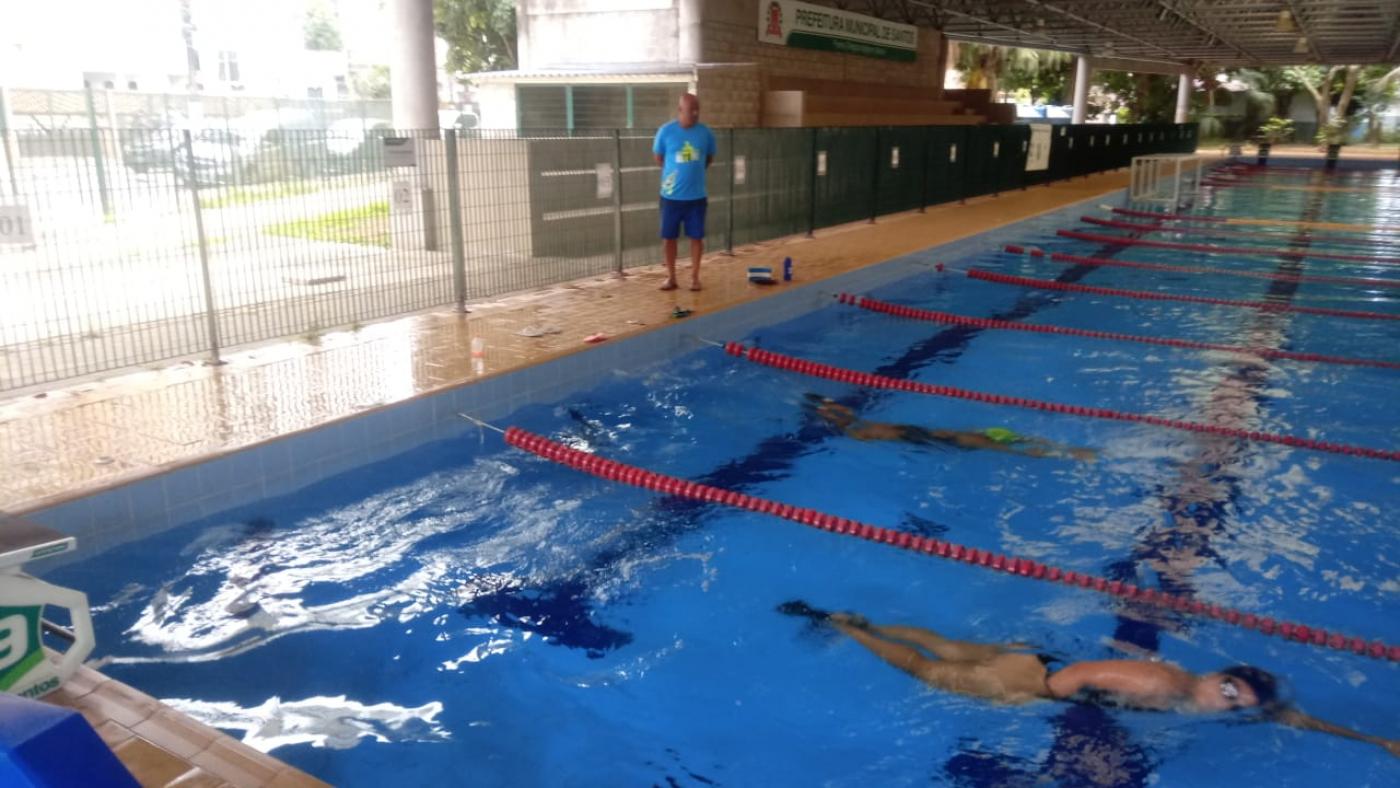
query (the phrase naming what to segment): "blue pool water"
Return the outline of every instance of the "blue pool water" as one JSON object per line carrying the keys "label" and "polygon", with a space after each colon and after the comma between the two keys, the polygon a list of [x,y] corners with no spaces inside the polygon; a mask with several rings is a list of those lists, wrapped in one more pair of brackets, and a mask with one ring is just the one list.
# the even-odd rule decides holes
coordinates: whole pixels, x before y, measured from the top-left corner
{"label": "blue pool water", "polygon": [[[1201,672],[1244,661],[1286,676],[1289,695],[1308,713],[1386,738],[1400,738],[1399,666],[1116,603],[1094,593],[1023,580],[823,533],[762,515],[668,498],[579,474],[506,446],[487,430],[429,445],[286,496],[168,531],[53,573],[92,597],[105,671],[336,785],[1240,785],[1400,785],[1400,761],[1374,746],[1225,715],[1190,716],[1050,703],[1003,708],[927,689],[829,630],[774,612],[790,598],[984,641],[1027,641],[1069,659],[1115,658],[1114,638]],[[1394,526],[1400,468],[1386,462],[838,384],[751,364],[700,344],[692,354],[627,374],[559,404],[525,407],[508,422],[623,462],[780,501],[1392,642],[1400,641],[1400,530]],[[945,328],[834,305],[746,338],[770,350],[895,377],[1378,447],[1400,445],[1394,371],[1285,362],[1266,364],[1223,354],[1007,332]],[[905,305],[1032,322],[1395,360],[1398,324],[1027,290],[961,277],[967,267],[1105,286],[1249,299],[1268,296],[1270,281],[1064,266],[990,250],[866,294]],[[1264,182],[1364,185],[1368,193],[1228,188],[1205,192],[1197,209],[1206,214],[1400,223],[1400,182],[1389,174],[1277,174]],[[1095,463],[848,439],[803,406],[808,392],[839,399],[868,420],[957,429],[1000,427],[1099,452]],[[1055,224],[1030,223],[1021,242],[1079,254],[1275,271],[1278,258],[1218,257],[1054,239]],[[1294,303],[1400,314],[1396,293],[1311,283],[1273,296]],[[1308,260],[1302,272],[1397,277],[1396,270]]]}

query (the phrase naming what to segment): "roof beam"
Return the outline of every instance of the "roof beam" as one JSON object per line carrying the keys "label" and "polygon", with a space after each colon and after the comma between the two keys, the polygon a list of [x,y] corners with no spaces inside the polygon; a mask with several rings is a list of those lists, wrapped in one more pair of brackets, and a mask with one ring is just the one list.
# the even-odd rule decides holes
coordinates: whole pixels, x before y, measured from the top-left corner
{"label": "roof beam", "polygon": [[1310,50],[1317,63],[1323,63],[1329,62],[1324,56],[1316,35],[1309,22],[1302,14],[1295,0],[1285,0],[1291,15],[1300,34],[1306,37]]}
{"label": "roof beam", "polygon": [[1159,0],[1159,6],[1201,31],[1205,33],[1211,38],[1219,41],[1232,49],[1243,58],[1255,62],[1259,60],[1256,56],[1222,36],[1214,30],[1199,22],[1189,10],[1185,11],[1178,7],[1182,5],[1181,0]]}
{"label": "roof beam", "polygon": [[1112,28],[1040,0],[1022,0],[1028,4],[1053,12],[1113,35],[1133,41],[1158,51],[1169,57],[1175,57],[1173,52],[1165,48],[1124,32]]}

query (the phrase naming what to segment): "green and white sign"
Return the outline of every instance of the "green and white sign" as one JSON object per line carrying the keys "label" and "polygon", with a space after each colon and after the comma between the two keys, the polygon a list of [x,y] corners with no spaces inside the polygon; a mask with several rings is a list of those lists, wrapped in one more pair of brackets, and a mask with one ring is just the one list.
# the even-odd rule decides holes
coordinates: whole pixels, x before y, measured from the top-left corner
{"label": "green and white sign", "polygon": [[912,25],[891,22],[878,18],[792,0],[762,0],[759,4],[758,37],[761,42],[877,58],[913,62],[916,58],[918,28]]}
{"label": "green and white sign", "polygon": [[40,635],[40,618],[42,606],[0,606],[0,691],[9,691],[45,660]]}

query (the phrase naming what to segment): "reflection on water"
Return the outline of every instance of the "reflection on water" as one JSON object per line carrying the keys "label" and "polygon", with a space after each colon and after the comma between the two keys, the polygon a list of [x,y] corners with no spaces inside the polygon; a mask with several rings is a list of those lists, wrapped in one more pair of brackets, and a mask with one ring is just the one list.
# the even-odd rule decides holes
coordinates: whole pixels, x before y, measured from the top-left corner
{"label": "reflection on water", "polygon": [[450,733],[439,725],[436,719],[443,709],[442,703],[435,701],[413,708],[387,703],[368,705],[342,697],[317,697],[285,702],[275,696],[258,706],[247,709],[231,702],[212,702],[183,699],[164,699],[165,703],[206,724],[217,728],[243,732],[243,742],[265,753],[285,745],[303,744],[334,749],[349,749],[365,737],[380,743],[401,742],[438,742],[450,739]]}

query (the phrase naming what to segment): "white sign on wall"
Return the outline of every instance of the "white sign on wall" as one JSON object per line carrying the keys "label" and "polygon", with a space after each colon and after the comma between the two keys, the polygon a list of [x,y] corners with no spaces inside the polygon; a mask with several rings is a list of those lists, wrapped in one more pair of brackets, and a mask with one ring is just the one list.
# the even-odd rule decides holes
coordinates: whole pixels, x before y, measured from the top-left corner
{"label": "white sign on wall", "polygon": [[746,157],[742,155],[734,156],[733,164],[734,168],[733,176],[735,185],[743,185],[746,181]]}
{"label": "white sign on wall", "polygon": [[395,214],[404,214],[413,212],[413,187],[411,182],[405,181],[395,181],[391,187],[391,212]]}
{"label": "white sign on wall", "polygon": [[891,150],[890,167],[893,171],[899,169],[900,157],[900,150],[899,146],[892,146]]}
{"label": "white sign on wall", "polygon": [[597,163],[595,168],[596,172],[596,195],[598,199],[606,199],[612,197],[614,188],[613,168],[611,163]]}
{"label": "white sign on wall", "polygon": [[817,175],[824,177],[827,173],[827,151],[818,151],[817,156]]}
{"label": "white sign on wall", "polygon": [[1030,124],[1030,136],[1025,171],[1043,171],[1048,169],[1050,157],[1052,130],[1050,124]]}
{"label": "white sign on wall", "polygon": [[410,137],[384,137],[382,141],[384,165],[388,167],[416,167],[415,140]]}
{"label": "white sign on wall", "polygon": [[24,205],[0,205],[0,244],[19,244],[30,245],[34,244],[33,226],[28,207]]}

